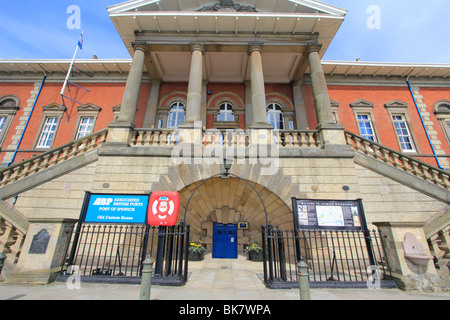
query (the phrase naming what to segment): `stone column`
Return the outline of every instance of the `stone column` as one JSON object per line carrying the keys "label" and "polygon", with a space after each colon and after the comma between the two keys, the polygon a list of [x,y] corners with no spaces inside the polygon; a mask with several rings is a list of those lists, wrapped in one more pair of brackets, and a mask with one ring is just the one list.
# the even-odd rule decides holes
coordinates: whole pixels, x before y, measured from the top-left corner
{"label": "stone column", "polygon": [[117,121],[112,123],[108,126],[110,130],[109,131],[106,146],[116,145],[120,146],[121,145],[128,146],[134,131],[135,127],[134,123],[139,97],[144,65],[145,53],[145,44],[140,43],[135,45],[135,52],[131,68],[129,73],[121,107],[120,114]]}
{"label": "stone column", "polygon": [[307,53],[309,61],[313,93],[318,124],[317,130],[319,131],[321,139],[325,147],[328,145],[345,145],[344,127],[339,124],[335,124],[333,120],[330,100],[327,85],[320,58],[319,53],[322,45],[319,44],[312,46],[307,49]]}
{"label": "stone column", "polygon": [[305,103],[302,91],[301,84],[298,82],[294,82],[296,83],[292,83],[293,96],[294,100],[294,105],[296,118],[297,130],[309,130],[308,119],[308,118],[306,110],[306,103]]}
{"label": "stone column", "polygon": [[134,124],[134,120],[137,108],[140,90],[142,79],[144,63],[145,55],[145,45],[141,44],[135,45],[135,53],[132,64],[129,74],[122,102],[120,114],[117,122],[125,123]]}
{"label": "stone column", "polygon": [[321,46],[313,46],[308,48],[307,52],[309,60],[313,92],[318,123],[319,125],[324,124],[332,124],[333,122],[330,99],[328,92],[327,85],[324,74],[319,53]]}
{"label": "stone column", "polygon": [[201,121],[202,94],[203,82],[203,56],[205,49],[202,44],[194,44],[191,48],[192,53],[190,74],[189,81],[188,91],[187,95],[186,118],[186,122],[180,126],[183,128],[192,128],[195,122]]}
{"label": "stone column", "polygon": [[143,127],[146,128],[154,128],[156,127],[156,123],[157,107],[159,99],[160,85],[161,82],[159,80],[157,81],[153,81],[152,84],[150,94],[148,99],[146,112],[145,114]]}
{"label": "stone column", "polygon": [[266,99],[264,78],[261,52],[262,54],[262,45],[258,43],[254,43],[249,45],[249,50],[251,69],[251,90],[252,112],[252,125],[249,127],[252,129],[273,129],[273,127],[267,122]]}

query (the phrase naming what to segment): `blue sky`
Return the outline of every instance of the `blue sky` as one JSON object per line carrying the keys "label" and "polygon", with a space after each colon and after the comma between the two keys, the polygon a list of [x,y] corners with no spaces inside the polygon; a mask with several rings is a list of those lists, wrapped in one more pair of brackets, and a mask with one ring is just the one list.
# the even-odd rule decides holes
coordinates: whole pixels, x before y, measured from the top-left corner
{"label": "blue sky", "polygon": [[[349,10],[347,17],[325,56],[325,60],[354,60],[359,57],[362,61],[393,62],[450,63],[450,20],[447,16],[450,8],[450,0],[324,0],[324,2]],[[110,59],[131,58],[107,14],[106,7],[125,1],[117,0],[22,0],[10,1],[2,0],[0,4],[0,59],[71,59],[81,30],[70,30],[67,26],[67,21],[71,15],[67,13],[67,8],[72,5],[77,5],[81,10],[81,27],[84,31],[84,49],[77,55],[78,59],[90,59],[95,53],[99,58]],[[367,11],[371,6],[379,9],[379,16],[373,11]],[[367,26],[368,19],[371,23],[372,29]]]}

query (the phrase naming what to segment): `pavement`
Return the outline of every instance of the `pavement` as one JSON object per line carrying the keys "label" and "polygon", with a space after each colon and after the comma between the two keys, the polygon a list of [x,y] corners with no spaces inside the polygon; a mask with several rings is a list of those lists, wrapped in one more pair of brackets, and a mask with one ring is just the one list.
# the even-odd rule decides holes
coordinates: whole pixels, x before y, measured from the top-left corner
{"label": "pavement", "polygon": [[[294,301],[300,299],[299,289],[267,289],[262,281],[262,271],[261,263],[249,261],[243,256],[235,260],[225,259],[212,259],[208,255],[203,262],[189,262],[189,274],[188,283],[182,287],[166,287],[153,285],[151,289],[151,300],[190,300],[213,301],[263,301],[272,300]],[[81,283],[75,287],[74,283],[57,282],[47,285],[21,285],[0,283],[0,300],[138,300],[140,293],[140,285],[118,284],[95,284]],[[311,300],[450,300],[450,293],[436,292],[407,292],[397,289],[311,289]]]}

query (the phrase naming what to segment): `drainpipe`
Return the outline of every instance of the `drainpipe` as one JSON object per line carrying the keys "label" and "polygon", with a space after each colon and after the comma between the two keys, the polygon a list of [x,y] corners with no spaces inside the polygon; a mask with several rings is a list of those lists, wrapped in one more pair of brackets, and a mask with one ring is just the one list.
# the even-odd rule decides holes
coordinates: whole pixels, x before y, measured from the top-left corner
{"label": "drainpipe", "polygon": [[47,74],[45,73],[39,90],[36,98],[33,105],[31,110],[24,128],[14,153],[12,159],[7,165],[6,167],[8,168],[15,160],[15,158],[17,154],[22,141],[25,134],[25,132],[29,123],[31,119],[32,114],[39,98],[41,92],[44,84],[47,77]]}
{"label": "drainpipe", "polygon": [[409,75],[406,79],[409,89],[415,105],[418,113],[420,117],[422,124],[426,134],[429,144],[430,145],[436,161],[438,166],[440,169],[445,171],[445,168],[442,167],[439,161],[437,154],[431,141],[431,139],[430,137],[419,108],[416,100],[414,96],[412,88],[409,81]]}

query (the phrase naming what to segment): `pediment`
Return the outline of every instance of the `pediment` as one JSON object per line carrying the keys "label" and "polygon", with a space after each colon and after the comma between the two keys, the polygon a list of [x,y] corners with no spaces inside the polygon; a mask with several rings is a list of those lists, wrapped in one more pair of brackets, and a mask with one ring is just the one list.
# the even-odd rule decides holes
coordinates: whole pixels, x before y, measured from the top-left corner
{"label": "pediment", "polygon": [[51,104],[44,106],[42,109],[47,112],[53,112],[51,111],[58,112],[63,112],[67,109],[62,105],[57,103],[51,103]]}
{"label": "pediment", "polygon": [[364,99],[360,99],[350,104],[351,107],[354,108],[373,108],[374,106],[375,105],[371,102]]}
{"label": "pediment", "polygon": [[89,103],[82,106],[78,107],[78,112],[99,112],[103,109],[93,104]]}
{"label": "pediment", "polygon": [[230,12],[251,12],[270,13],[274,12],[287,13],[297,13],[324,14],[336,16],[345,16],[347,11],[343,9],[317,1],[309,0],[217,0],[213,1],[203,0],[134,0],[115,5],[108,8],[109,14],[120,14],[128,12],[175,12],[179,11],[192,12],[219,12],[223,13]]}
{"label": "pediment", "polygon": [[436,114],[450,114],[450,101],[441,101],[436,104],[435,111]]}
{"label": "pediment", "polygon": [[385,104],[385,107],[388,108],[407,108],[408,106],[408,104],[404,102],[397,100],[393,100]]}

